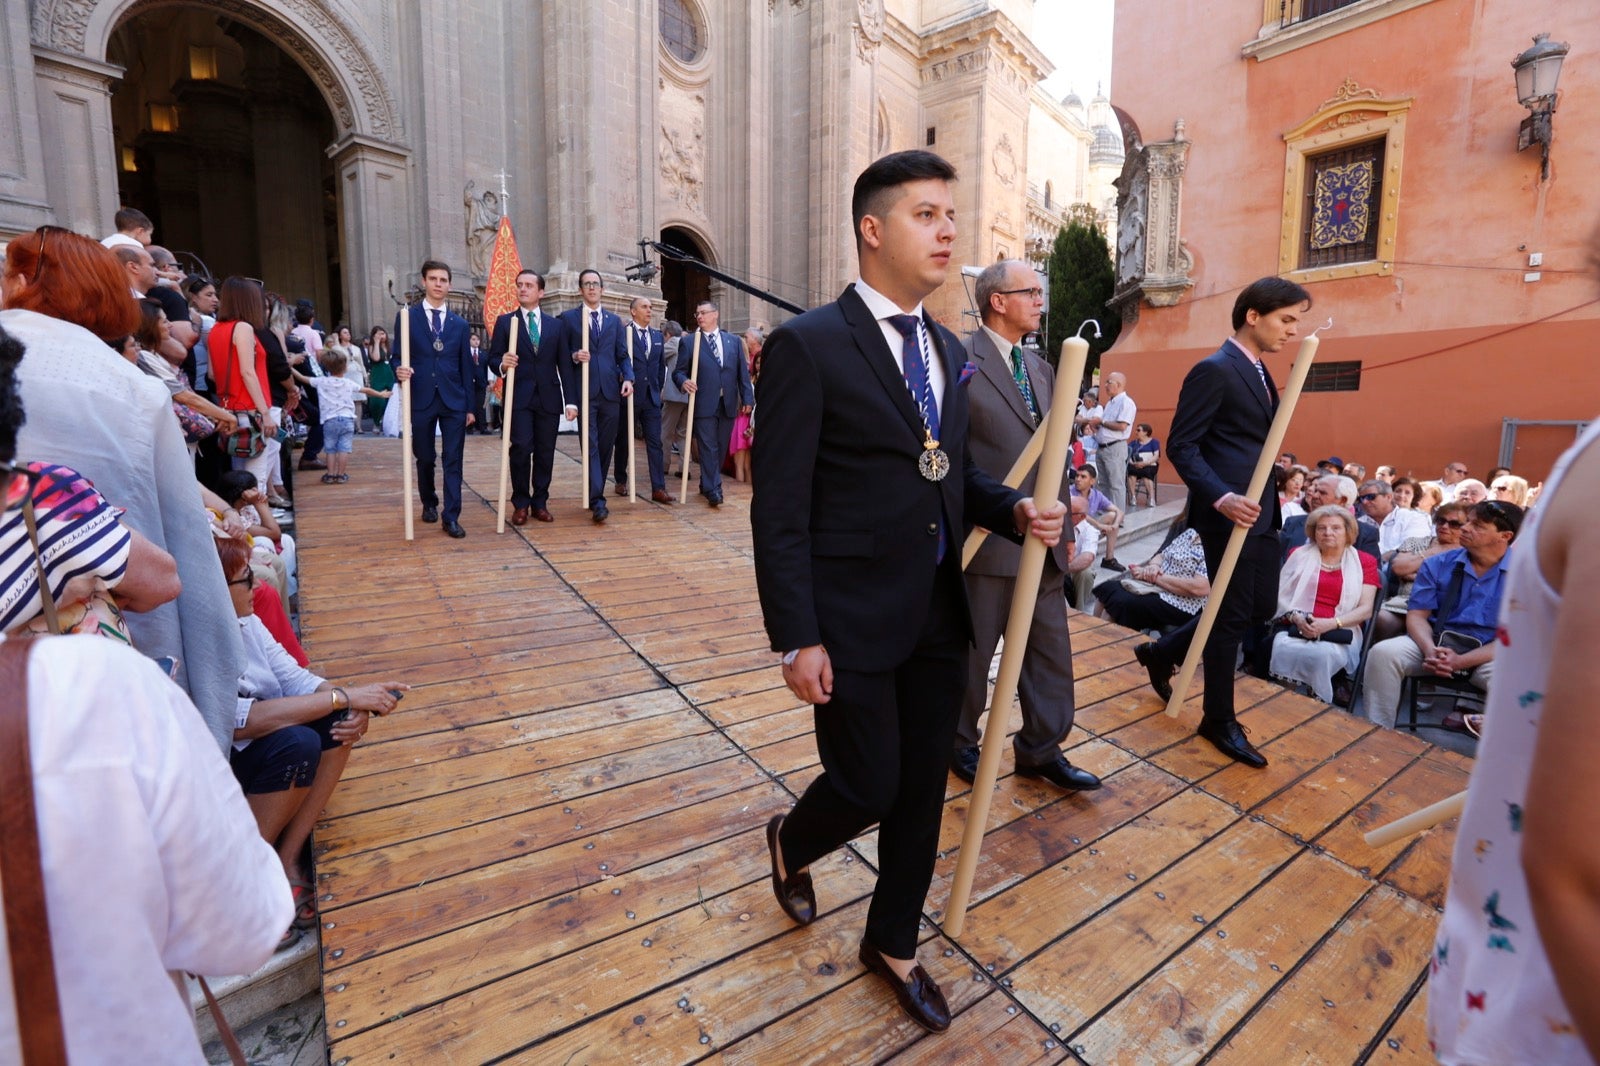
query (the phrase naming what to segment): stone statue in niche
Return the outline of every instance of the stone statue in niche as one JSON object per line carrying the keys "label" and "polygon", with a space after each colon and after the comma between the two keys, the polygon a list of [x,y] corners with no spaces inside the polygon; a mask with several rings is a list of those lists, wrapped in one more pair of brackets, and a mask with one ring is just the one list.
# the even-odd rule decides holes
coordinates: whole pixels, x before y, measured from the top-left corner
{"label": "stone statue in niche", "polygon": [[1118,219],[1116,277],[1117,289],[1137,283],[1144,271],[1149,178],[1144,152],[1129,150],[1122,175],[1116,183],[1119,193],[1117,200]]}
{"label": "stone statue in niche", "polygon": [[466,209],[466,241],[470,271],[475,278],[486,278],[490,267],[494,243],[502,211],[498,194],[489,188],[478,194],[475,180],[468,180],[464,190],[464,202]]}

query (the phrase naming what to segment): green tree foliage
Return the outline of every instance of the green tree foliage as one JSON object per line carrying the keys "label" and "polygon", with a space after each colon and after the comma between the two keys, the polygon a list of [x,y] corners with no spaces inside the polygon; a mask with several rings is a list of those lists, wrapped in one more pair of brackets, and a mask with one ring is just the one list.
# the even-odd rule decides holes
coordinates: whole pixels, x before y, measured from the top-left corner
{"label": "green tree foliage", "polygon": [[1102,336],[1095,340],[1091,326],[1084,335],[1090,342],[1088,374],[1092,375],[1099,365],[1100,355],[1112,345],[1120,332],[1121,318],[1105,305],[1114,290],[1115,272],[1110,250],[1104,237],[1094,225],[1083,220],[1081,214],[1074,213],[1072,221],[1058,232],[1049,262],[1050,300],[1047,315],[1047,335],[1048,357],[1053,364],[1057,361],[1061,342],[1074,334],[1085,319],[1095,318],[1101,326]]}

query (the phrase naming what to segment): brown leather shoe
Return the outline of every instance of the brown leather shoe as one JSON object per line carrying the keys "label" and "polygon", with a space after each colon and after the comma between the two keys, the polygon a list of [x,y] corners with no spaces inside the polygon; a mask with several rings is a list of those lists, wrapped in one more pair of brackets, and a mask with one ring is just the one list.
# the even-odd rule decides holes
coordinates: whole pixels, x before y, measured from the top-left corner
{"label": "brown leather shoe", "polygon": [[656,503],[665,504],[669,505],[673,503],[673,498],[667,491],[660,489],[652,490],[651,496],[651,500]]}
{"label": "brown leather shoe", "polygon": [[514,526],[521,526],[525,525],[529,518],[530,510],[526,507],[519,507],[513,510],[511,521]]}
{"label": "brown leather shoe", "polygon": [[532,510],[532,516],[535,520],[546,523],[553,522],[553,517],[547,509],[541,508]]}
{"label": "brown leather shoe", "polygon": [[772,871],[772,884],[775,896],[782,910],[796,923],[803,926],[809,924],[815,919],[817,910],[813,883],[809,872],[791,873],[786,877],[780,878],[778,856],[778,832],[784,817],[780,814],[772,817],[769,821],[766,832]]}
{"label": "brown leather shoe", "polygon": [[948,1029],[951,1017],[949,1007],[938,985],[919,964],[915,965],[908,980],[902,980],[873,946],[864,940],[860,946],[859,957],[866,969],[882,978],[890,987],[903,1011],[928,1031],[938,1033]]}
{"label": "brown leather shoe", "polygon": [[627,497],[629,494],[627,483],[615,483],[614,490],[614,495],[618,497]]}

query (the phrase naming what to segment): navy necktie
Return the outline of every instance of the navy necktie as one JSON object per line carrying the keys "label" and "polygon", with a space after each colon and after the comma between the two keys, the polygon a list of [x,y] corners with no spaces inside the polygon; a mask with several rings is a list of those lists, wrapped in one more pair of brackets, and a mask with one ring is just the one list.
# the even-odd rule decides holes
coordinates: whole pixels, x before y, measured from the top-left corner
{"label": "navy necktie", "polygon": [[601,320],[599,311],[595,310],[590,312],[590,332],[592,336],[597,337],[600,331],[600,324]]}
{"label": "navy necktie", "polygon": [[442,310],[430,308],[432,319],[431,331],[435,340],[441,339],[442,334]]}
{"label": "navy necktie", "polygon": [[[918,316],[902,314],[890,316],[889,322],[903,336],[902,363],[903,375],[914,402],[919,406],[928,433],[934,441],[940,440],[940,416],[918,338]],[[941,509],[935,564],[943,562],[946,548],[946,533]]]}

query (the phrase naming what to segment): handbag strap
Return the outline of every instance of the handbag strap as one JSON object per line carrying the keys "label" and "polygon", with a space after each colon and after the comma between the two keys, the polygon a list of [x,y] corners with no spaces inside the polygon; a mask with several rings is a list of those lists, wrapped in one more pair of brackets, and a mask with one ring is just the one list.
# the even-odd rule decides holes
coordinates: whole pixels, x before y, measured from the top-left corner
{"label": "handbag strap", "polygon": [[7,798],[0,806],[0,879],[4,886],[4,909],[13,988],[23,1063],[27,1066],[64,1066],[68,1063],[51,945],[35,805],[29,740],[27,663],[34,639],[24,637],[0,642],[0,691],[19,693],[19,699],[5,701],[10,710],[0,715],[0,794]]}
{"label": "handbag strap", "polygon": [[43,611],[49,630],[52,634],[61,634],[60,625],[53,594],[49,586],[42,558],[42,554],[33,502],[33,487],[30,482],[23,503],[23,511],[26,528],[33,551],[35,567]]}
{"label": "handbag strap", "polygon": [[226,1020],[219,1004],[203,976],[195,975],[207,1003],[220,1038],[225,1047],[234,1066],[249,1066],[238,1040],[231,1027]]}
{"label": "handbag strap", "polygon": [[1452,570],[1452,574],[1444,595],[1435,614],[1435,623],[1433,627],[1433,639],[1437,643],[1441,632],[1445,629],[1448,620],[1460,601],[1464,584],[1466,559],[1458,559]]}

